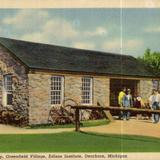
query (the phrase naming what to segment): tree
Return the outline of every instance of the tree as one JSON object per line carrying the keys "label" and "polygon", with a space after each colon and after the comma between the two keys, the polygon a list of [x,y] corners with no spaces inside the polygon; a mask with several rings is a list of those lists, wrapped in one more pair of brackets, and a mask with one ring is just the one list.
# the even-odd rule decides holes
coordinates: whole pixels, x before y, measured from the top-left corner
{"label": "tree", "polygon": [[[148,48],[147,50],[146,48],[144,55],[142,57],[138,57],[139,60],[147,66],[145,67],[149,67],[147,68],[152,72],[158,77],[160,77],[160,52],[150,52],[152,51]],[[160,89],[160,81],[153,81],[153,83],[155,86],[155,88]]]}
{"label": "tree", "polygon": [[152,51],[148,48],[149,49],[146,49],[144,54],[143,56],[138,58],[138,59],[146,65],[155,75],[160,76],[160,52],[150,52]]}

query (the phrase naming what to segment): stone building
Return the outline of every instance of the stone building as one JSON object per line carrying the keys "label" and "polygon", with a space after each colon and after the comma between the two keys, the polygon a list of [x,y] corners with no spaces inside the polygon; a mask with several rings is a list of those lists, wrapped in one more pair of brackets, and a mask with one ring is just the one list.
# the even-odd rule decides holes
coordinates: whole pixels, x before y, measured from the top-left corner
{"label": "stone building", "polygon": [[101,102],[106,106],[117,106],[117,96],[122,87],[126,86],[131,89],[133,95],[140,95],[146,100],[150,94],[153,88],[153,82],[158,82],[160,77],[156,77],[146,69],[144,65],[140,63],[137,59],[131,56],[94,51],[70,48],[52,45],[29,42],[4,38],[0,38],[0,104],[2,107],[6,106],[20,109],[28,118],[28,124],[43,124],[48,123],[48,116],[50,109],[54,106],[56,107],[61,105],[65,98],[71,98],[79,104],[86,105],[97,105],[97,102]]}

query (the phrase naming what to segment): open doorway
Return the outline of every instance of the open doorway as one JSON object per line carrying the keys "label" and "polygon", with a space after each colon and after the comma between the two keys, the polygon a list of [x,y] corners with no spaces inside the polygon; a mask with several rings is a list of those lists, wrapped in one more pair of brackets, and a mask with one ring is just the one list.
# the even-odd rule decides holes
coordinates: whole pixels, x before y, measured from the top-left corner
{"label": "open doorway", "polygon": [[119,93],[123,88],[124,87],[131,89],[132,93],[133,97],[134,96],[138,95],[138,86],[139,80],[135,80],[123,79],[110,79],[110,106],[118,106],[118,95]]}

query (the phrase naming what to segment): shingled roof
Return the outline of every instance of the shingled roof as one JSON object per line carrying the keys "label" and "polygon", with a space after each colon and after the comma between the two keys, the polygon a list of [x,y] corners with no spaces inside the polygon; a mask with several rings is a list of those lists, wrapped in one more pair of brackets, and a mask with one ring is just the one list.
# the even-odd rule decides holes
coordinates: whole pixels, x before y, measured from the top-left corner
{"label": "shingled roof", "polygon": [[156,77],[152,73],[147,70],[144,65],[140,63],[137,59],[131,56],[126,55],[114,54],[111,53],[80,49],[70,48],[60,46],[29,42],[25,41],[18,40],[5,38],[0,38],[0,44],[7,48],[11,53],[15,56],[27,66],[32,69],[44,69],[56,71],[82,72],[111,75],[127,76],[150,77]]}

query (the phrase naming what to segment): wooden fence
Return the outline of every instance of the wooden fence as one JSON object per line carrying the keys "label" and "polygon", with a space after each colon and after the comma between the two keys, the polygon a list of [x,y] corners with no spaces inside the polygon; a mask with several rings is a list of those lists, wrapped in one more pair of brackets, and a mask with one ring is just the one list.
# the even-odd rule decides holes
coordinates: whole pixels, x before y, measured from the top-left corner
{"label": "wooden fence", "polygon": [[120,112],[121,111],[126,111],[133,112],[139,114],[139,113],[144,114],[142,113],[149,114],[156,113],[160,114],[160,110],[145,109],[131,108],[115,107],[108,107],[92,106],[72,106],[71,108],[75,110],[75,131],[79,131],[80,129],[80,120],[79,113],[80,115],[80,110],[92,110],[107,111],[114,111],[116,110]]}

